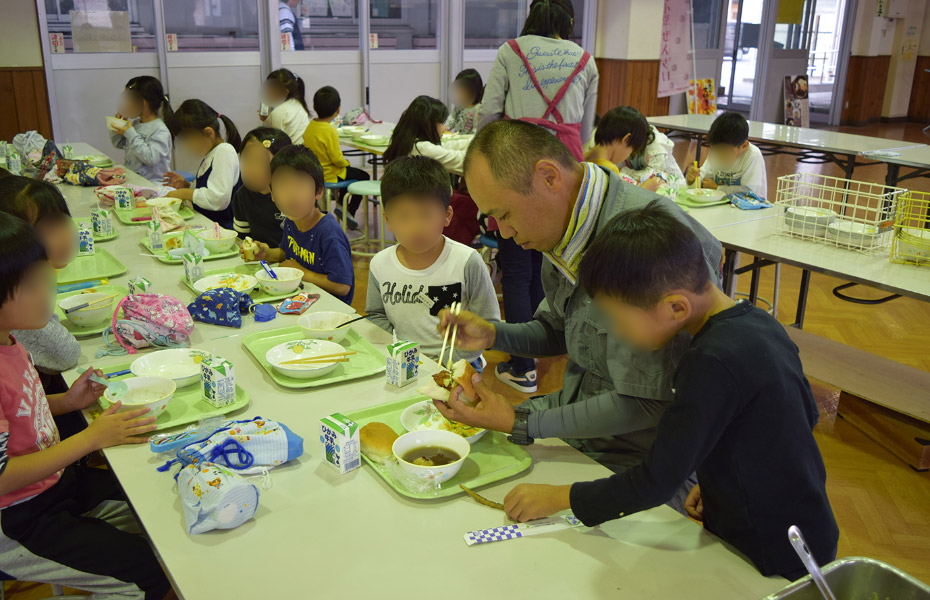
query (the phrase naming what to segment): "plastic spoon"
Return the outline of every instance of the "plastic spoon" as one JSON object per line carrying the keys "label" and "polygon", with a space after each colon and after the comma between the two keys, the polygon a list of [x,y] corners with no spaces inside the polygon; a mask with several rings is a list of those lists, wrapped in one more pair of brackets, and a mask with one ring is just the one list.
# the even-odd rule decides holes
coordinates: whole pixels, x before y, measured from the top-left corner
{"label": "plastic spoon", "polygon": [[107,386],[111,398],[115,399],[123,395],[128,392],[128,387],[126,383],[122,381],[110,381],[94,374],[89,375],[90,380],[103,385]]}
{"label": "plastic spoon", "polygon": [[800,530],[797,526],[793,525],[789,527],[788,534],[789,540],[792,546],[806,568],[823,597],[827,600],[836,600],[836,597],[828,586],[820,568],[810,551]]}

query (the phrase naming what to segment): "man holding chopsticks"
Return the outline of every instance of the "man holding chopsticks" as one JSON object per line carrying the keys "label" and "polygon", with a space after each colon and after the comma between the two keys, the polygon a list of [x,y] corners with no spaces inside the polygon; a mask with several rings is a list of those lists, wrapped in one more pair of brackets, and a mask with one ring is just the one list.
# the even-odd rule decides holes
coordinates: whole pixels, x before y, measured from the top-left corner
{"label": "man holding chopsticks", "polygon": [[[578,163],[565,146],[544,129],[515,119],[491,123],[477,134],[466,155],[464,170],[469,190],[480,211],[497,219],[501,234],[524,248],[542,251],[546,255],[542,275],[545,297],[531,323],[491,323],[467,311],[454,315],[445,310],[440,316],[440,332],[450,325],[458,326],[456,348],[472,351],[492,349],[532,358],[569,354],[561,391],[533,398],[514,408],[510,401],[479,382],[475,388],[480,401],[474,407],[466,406],[454,393],[448,405],[437,401],[437,407],[446,417],[463,423],[509,433],[513,443],[530,444],[536,438],[558,437],[618,473],[638,464],[654,442],[656,425],[673,396],[671,385],[676,363],[691,341],[685,332],[660,350],[645,353],[609,334],[609,324],[577,282],[577,267],[589,242],[617,213],[646,206],[657,199],[698,236],[712,281],[717,281],[722,250],[719,242],[671,200],[623,182],[620,178],[590,163]],[[669,504],[680,511],[691,484],[687,483]]]}

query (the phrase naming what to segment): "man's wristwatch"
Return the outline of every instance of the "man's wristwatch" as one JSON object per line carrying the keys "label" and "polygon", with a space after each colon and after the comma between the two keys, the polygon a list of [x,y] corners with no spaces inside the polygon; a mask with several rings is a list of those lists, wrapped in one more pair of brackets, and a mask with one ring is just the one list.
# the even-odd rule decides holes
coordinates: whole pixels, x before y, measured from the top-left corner
{"label": "man's wristwatch", "polygon": [[534,443],[534,438],[530,437],[528,433],[528,417],[530,413],[529,409],[522,407],[515,407],[515,418],[511,434],[507,439],[512,443],[519,445],[530,445]]}

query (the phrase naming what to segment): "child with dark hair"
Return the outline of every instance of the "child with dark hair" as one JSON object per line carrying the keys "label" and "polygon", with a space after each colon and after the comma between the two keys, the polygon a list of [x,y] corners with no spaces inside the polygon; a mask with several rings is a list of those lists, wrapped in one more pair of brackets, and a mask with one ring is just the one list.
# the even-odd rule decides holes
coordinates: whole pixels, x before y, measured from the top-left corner
{"label": "child with dark hair", "polygon": [[[486,266],[474,249],[444,236],[442,231],[452,220],[453,213],[450,203],[452,191],[448,174],[437,161],[423,156],[400,157],[389,163],[382,178],[381,197],[386,225],[397,239],[397,244],[383,250],[373,257],[370,263],[366,310],[370,320],[388,332],[396,331],[398,338],[420,342],[423,353],[434,357],[438,356],[442,340],[437,331],[439,311],[455,302],[461,302],[464,308],[490,321],[500,321],[500,312],[496,294]],[[481,353],[463,353],[457,351],[460,357],[473,360]]]}
{"label": "child with dark hair", "polygon": [[314,153],[302,145],[291,145],[280,150],[271,161],[271,192],[273,201],[285,219],[279,248],[259,241],[254,259],[278,262],[281,266],[298,268],[304,272],[303,280],[314,284],[350,305],[354,294],[355,278],[348,238],[332,215],[322,213],[317,204],[324,191],[323,169]]}
{"label": "child with dark hair", "polygon": [[630,106],[620,106],[610,110],[600,118],[594,136],[595,146],[585,155],[587,160],[631,178],[640,186],[654,192],[663,187],[663,192],[674,198],[685,179],[673,155],[674,144],[669,138],[652,126],[638,109]]}
{"label": "child with dark hair", "polygon": [[141,76],[130,79],[121,95],[116,117],[127,121],[126,127],[110,126],[110,139],[114,147],[125,150],[124,162],[127,167],[153,182],[159,181],[169,169],[172,138],[170,131],[164,121],[171,113],[171,108],[167,97],[159,80],[151,76]]}
{"label": "child with dark hair", "polygon": [[425,156],[437,160],[447,171],[461,173],[463,168],[464,158],[470,140],[441,140],[442,134],[445,130],[444,122],[449,115],[448,107],[438,100],[429,96],[421,95],[414,99],[398,120],[392,135],[390,144],[383,156],[388,162],[404,156]]}
{"label": "child with dark hair", "polygon": [[93,451],[121,444],[148,442],[144,436],[155,428],[155,417],[147,417],[148,407],[119,413],[119,402],[98,416],[85,430],[61,441],[52,415],[80,410],[96,403],[105,386],[89,381],[90,374],[104,375],[100,370],[87,369],[64,394],[45,394],[27,351],[10,332],[41,328],[49,321],[54,298],[54,270],[45,257],[43,246],[30,224],[10,214],[0,213],[0,316],[0,561],[6,574],[17,579],[74,586],[93,593],[95,597],[158,600],[171,588],[140,528],[110,471],[77,467],[72,464]]}
{"label": "child with dark hair", "polygon": [[[229,117],[221,114],[202,101],[195,99],[190,99],[183,102],[168,120],[169,129],[178,142],[190,155],[202,157],[193,187],[178,173],[170,171],[165,174],[164,182],[177,189],[166,195],[192,202],[195,210],[227,229],[233,229],[232,196],[240,185],[238,153],[241,143],[238,131]],[[225,138],[220,135],[221,125],[225,130]]]}
{"label": "child with dark hair", "polygon": [[693,336],[689,349],[680,358],[673,381],[674,399],[659,421],[654,445],[640,464],[608,478],[566,486],[520,485],[504,500],[510,516],[523,522],[569,508],[589,527],[665,503],[692,472],[697,472],[698,481],[684,505],[691,517],[751,559],[762,574],[798,578],[806,572],[786,537],[789,526],[796,525],[803,531],[815,559],[822,564],[835,560],[838,530],[825,489],[825,468],[812,432],[819,413],[794,344],[773,316],[745,301],[735,302],[712,283],[699,239],[685,223],[654,201],[644,208],[617,214],[589,246],[579,266],[579,279],[585,290],[609,317],[617,334],[649,352],[665,346],[683,329]]}
{"label": "child with dark hair", "polygon": [[475,132],[477,128],[477,117],[484,90],[482,79],[477,70],[469,68],[462,71],[458,74],[450,87],[449,94],[454,108],[445,123],[447,129],[456,133],[470,134]]}
{"label": "child with dark hair", "polygon": [[[44,181],[18,176],[11,176],[0,181],[0,211],[17,217],[33,226],[44,247],[45,253],[52,266],[57,269],[64,268],[73,260],[77,247],[77,229],[64,199],[57,187]],[[60,373],[76,366],[80,358],[81,351],[79,343],[60,322],[53,312],[44,327],[14,332],[15,336],[31,355],[47,393],[56,393],[67,389]]]}
{"label": "child with dark hair", "polygon": [[[334,183],[349,180],[361,181],[370,179],[370,175],[364,170],[351,166],[348,160],[343,155],[338,134],[332,123],[341,110],[341,99],[337,90],[330,86],[324,86],[314,93],[313,104],[317,117],[310,122],[302,136],[303,144],[315,153],[323,168],[325,182]],[[353,228],[358,227],[353,217],[363,198],[359,195],[353,195],[348,203],[349,225]],[[341,206],[335,212],[338,220],[342,219]],[[299,139],[294,143],[300,143]]]}
{"label": "child with dark hair", "polygon": [[284,218],[278,210],[271,197],[271,161],[277,152],[291,144],[290,138],[283,131],[269,127],[258,127],[245,135],[240,156],[240,169],[242,185],[235,193],[232,201],[234,218],[233,225],[240,238],[250,237],[254,240],[274,246],[280,242]]}
{"label": "child with dark hair", "polygon": [[271,108],[271,112],[266,116],[259,116],[266,126],[284,131],[293,143],[299,143],[310,121],[310,112],[305,99],[305,84],[302,78],[289,69],[282,68],[271,72],[262,86],[261,93],[262,101]]}
{"label": "child with dark hair", "polygon": [[735,112],[725,112],[716,118],[708,131],[707,140],[710,147],[707,157],[700,169],[690,165],[687,172],[687,181],[690,185],[696,178],[701,177],[701,187],[720,190],[727,194],[750,190],[761,198],[767,197],[768,193],[765,163],[761,152],[758,147],[749,142],[749,126],[744,116]]}

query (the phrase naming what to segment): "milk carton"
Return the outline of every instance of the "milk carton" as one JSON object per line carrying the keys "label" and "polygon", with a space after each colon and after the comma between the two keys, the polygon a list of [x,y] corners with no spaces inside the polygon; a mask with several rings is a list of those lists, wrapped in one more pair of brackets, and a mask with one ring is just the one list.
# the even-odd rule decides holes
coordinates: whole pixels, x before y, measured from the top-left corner
{"label": "milk carton", "polygon": [[388,354],[386,361],[386,376],[389,384],[399,387],[403,387],[413,381],[418,377],[419,354],[419,343],[411,341],[399,341],[387,346]]}
{"label": "milk carton", "polygon": [[204,269],[203,258],[201,255],[193,253],[189,253],[183,255],[183,261],[185,272],[185,276],[190,283],[193,283],[204,277]]}
{"label": "milk carton", "polygon": [[91,210],[92,225],[94,234],[101,237],[109,236],[113,234],[114,230],[112,221],[112,217],[109,210],[102,208],[96,208]]}
{"label": "milk carton", "polygon": [[220,357],[214,357],[201,361],[201,370],[202,396],[205,401],[215,407],[223,407],[234,403],[236,399],[235,372],[233,364],[229,361]]}
{"label": "milk carton", "polygon": [[69,143],[67,143],[62,146],[63,158],[70,160],[74,158],[74,153],[73,146]]}
{"label": "milk carton", "polygon": [[83,220],[78,222],[78,256],[87,256],[95,254],[93,231],[92,226],[89,221]]}
{"label": "milk carton", "polygon": [[117,210],[128,210],[130,211],[135,209],[135,198],[132,188],[119,186],[113,188],[112,192],[114,199],[114,205]]}
{"label": "milk carton", "polygon": [[155,251],[164,249],[164,245],[162,227],[160,221],[154,219],[147,223],[148,235],[149,243],[152,251]]}
{"label": "milk carton", "polygon": [[137,276],[128,281],[129,294],[133,294],[152,293],[152,283],[148,280],[140,276]]}
{"label": "milk carton", "polygon": [[335,413],[320,420],[320,438],[323,462],[336,469],[339,473],[344,474],[359,467],[361,460],[360,453],[359,428],[357,424],[340,413]]}

